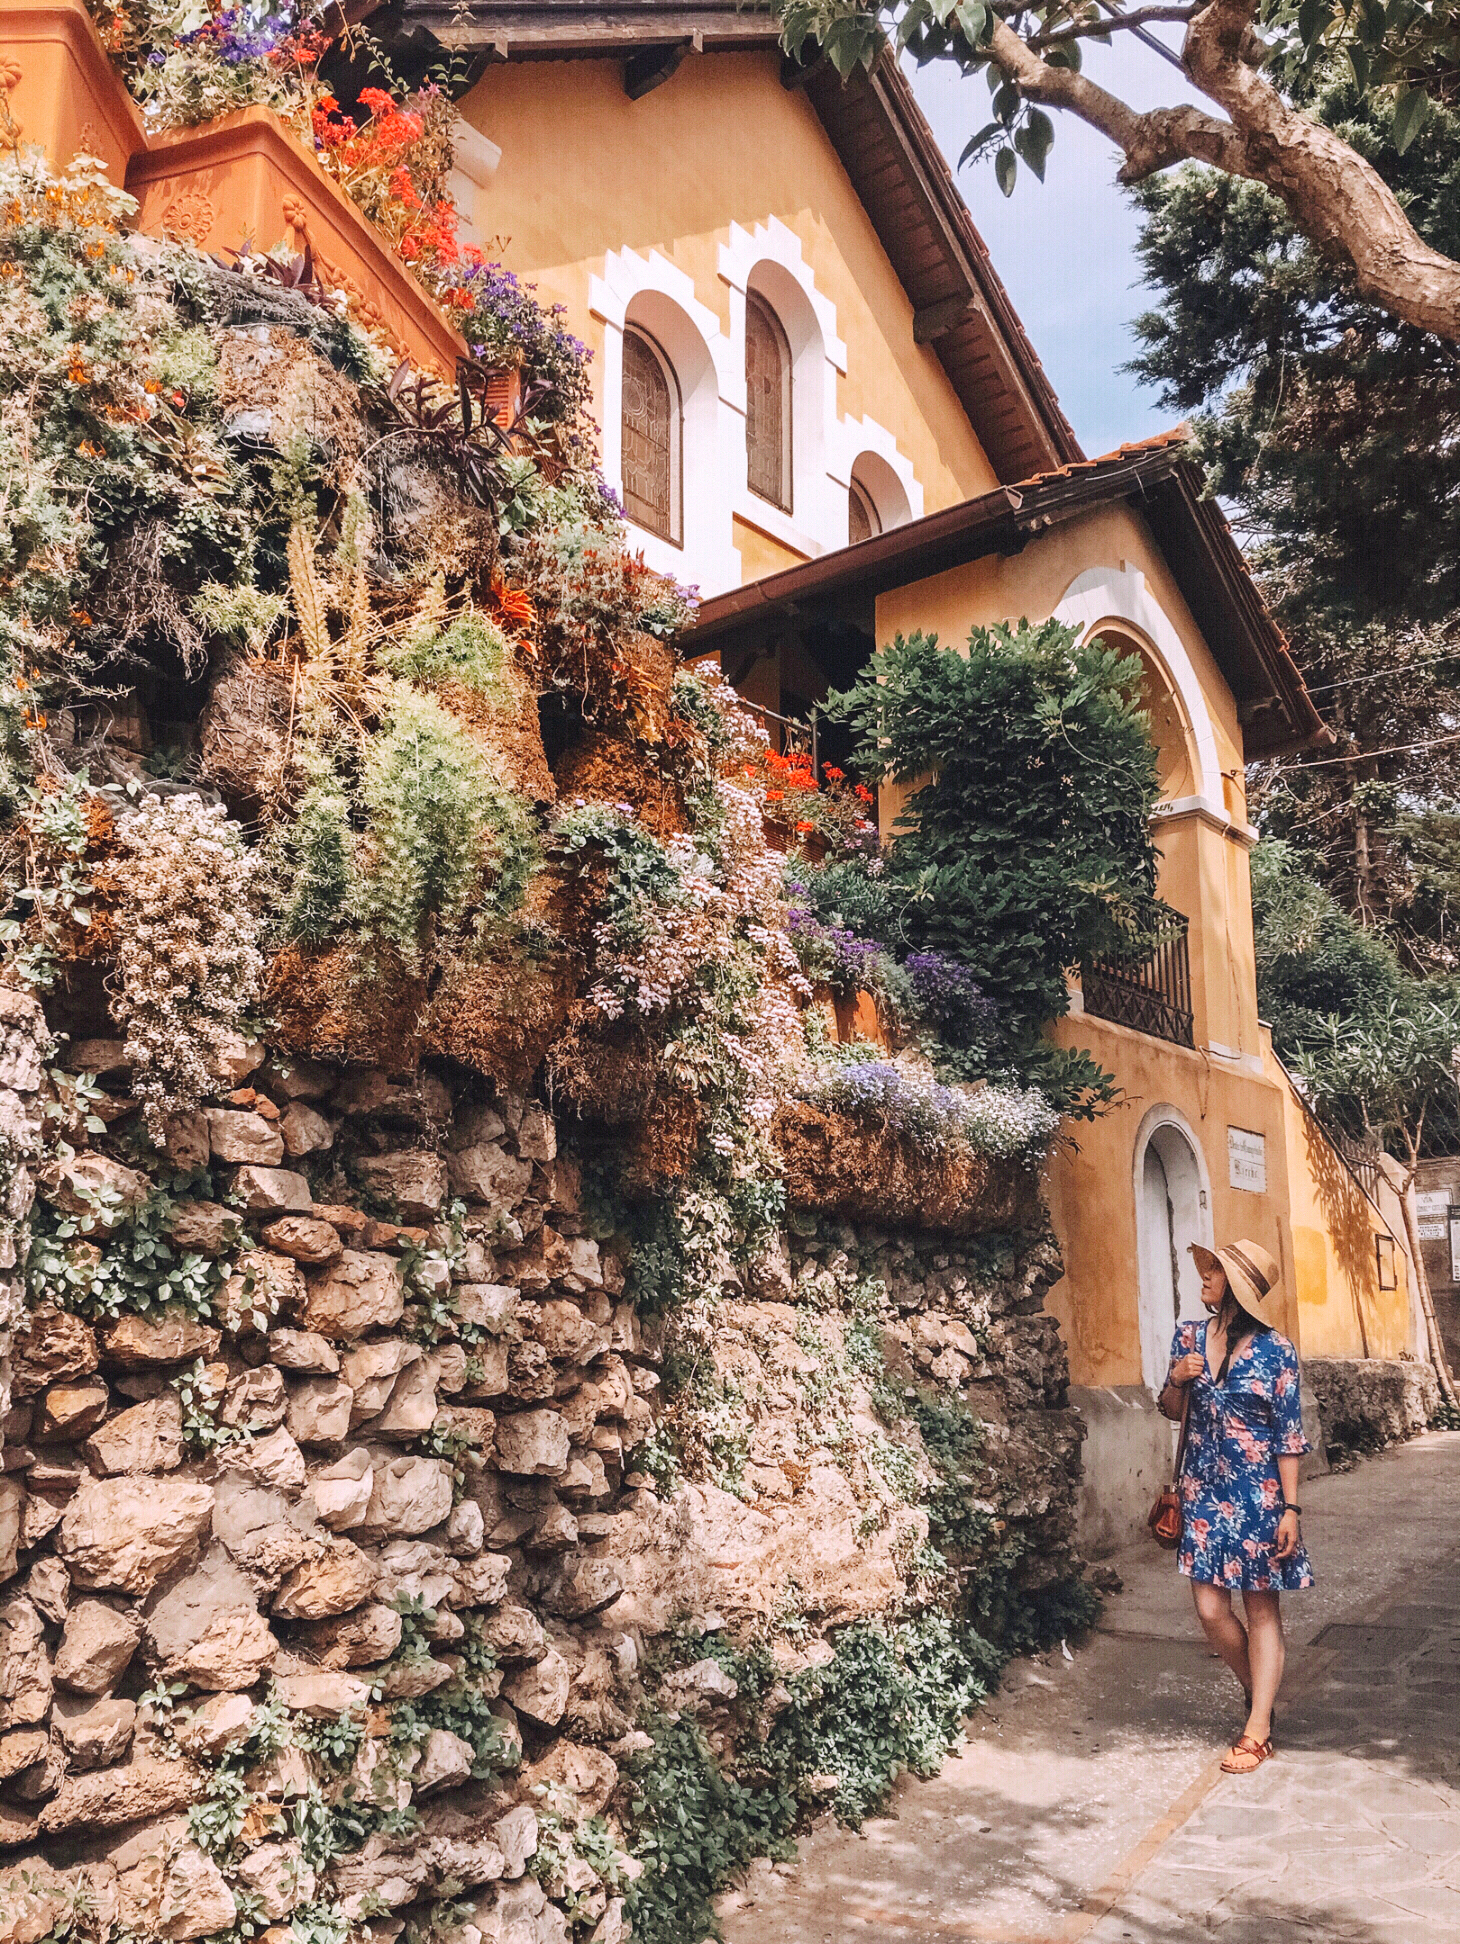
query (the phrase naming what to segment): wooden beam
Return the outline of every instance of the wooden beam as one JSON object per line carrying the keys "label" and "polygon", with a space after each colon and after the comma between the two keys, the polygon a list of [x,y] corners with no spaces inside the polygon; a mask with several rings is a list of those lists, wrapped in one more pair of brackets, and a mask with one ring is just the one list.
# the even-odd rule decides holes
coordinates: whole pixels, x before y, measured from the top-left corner
{"label": "wooden beam", "polygon": [[703,33],[696,29],[688,39],[668,46],[652,47],[630,57],[624,64],[624,92],[633,100],[639,100],[670,79],[688,54],[703,52]]}
{"label": "wooden beam", "polygon": [[803,86],[820,71],[829,59],[823,47],[809,62],[803,64],[788,55],[782,55],[780,74],[781,84],[789,92]]}
{"label": "wooden beam", "polygon": [[914,339],[919,344],[929,343],[951,331],[976,309],[976,300],[972,292],[962,292],[922,307],[914,313]]}

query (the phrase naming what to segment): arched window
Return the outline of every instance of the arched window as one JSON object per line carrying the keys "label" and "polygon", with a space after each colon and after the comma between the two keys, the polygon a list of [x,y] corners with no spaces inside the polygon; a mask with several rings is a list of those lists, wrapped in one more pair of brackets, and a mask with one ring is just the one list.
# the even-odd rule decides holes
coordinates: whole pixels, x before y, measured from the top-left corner
{"label": "arched window", "polygon": [[854,544],[871,538],[882,530],[876,508],[870,497],[854,479],[849,488],[849,543]]}
{"label": "arched window", "polygon": [[631,327],[624,332],[622,396],[622,467],[624,508],[631,522],[675,544],[681,544],[682,412],[678,387],[672,368],[656,344],[644,333]]}
{"label": "arched window", "polygon": [[791,474],[791,361],[788,343],[779,322],[763,301],[749,293],[746,300],[746,367],[747,401],[746,431],[749,489],[786,512],[792,511]]}

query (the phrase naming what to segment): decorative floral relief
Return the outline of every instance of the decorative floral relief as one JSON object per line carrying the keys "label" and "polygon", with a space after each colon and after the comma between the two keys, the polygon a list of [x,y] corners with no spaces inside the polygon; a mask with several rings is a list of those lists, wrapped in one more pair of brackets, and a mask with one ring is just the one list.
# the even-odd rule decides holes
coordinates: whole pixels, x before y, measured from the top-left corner
{"label": "decorative floral relief", "polygon": [[173,240],[192,243],[200,248],[204,245],[217,221],[218,211],[213,200],[199,190],[187,190],[175,197],[164,210],[160,224],[162,233]]}

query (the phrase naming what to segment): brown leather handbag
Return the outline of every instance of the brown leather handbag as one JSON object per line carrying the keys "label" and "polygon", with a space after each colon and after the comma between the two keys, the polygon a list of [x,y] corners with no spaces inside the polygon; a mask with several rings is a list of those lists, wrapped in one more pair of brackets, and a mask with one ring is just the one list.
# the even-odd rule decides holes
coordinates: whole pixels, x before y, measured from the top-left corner
{"label": "brown leather handbag", "polygon": [[1183,1508],[1179,1489],[1185,1456],[1191,1388],[1187,1385],[1180,1420],[1180,1430],[1175,1457],[1171,1484],[1157,1495],[1148,1517],[1148,1526],[1156,1543],[1165,1550],[1176,1550],[1181,1542],[1183,1527]]}

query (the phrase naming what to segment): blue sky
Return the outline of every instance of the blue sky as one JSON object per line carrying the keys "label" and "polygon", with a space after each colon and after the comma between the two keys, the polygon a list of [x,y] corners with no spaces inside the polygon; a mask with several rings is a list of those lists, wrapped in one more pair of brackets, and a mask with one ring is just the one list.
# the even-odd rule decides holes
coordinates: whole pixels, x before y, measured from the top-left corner
{"label": "blue sky", "polygon": [[[1115,181],[1118,153],[1105,137],[1064,115],[1055,115],[1056,137],[1042,186],[1022,165],[1012,198],[1000,195],[990,164],[976,164],[958,173],[959,187],[1082,443],[1090,455],[1168,427],[1179,415],[1160,407],[1155,394],[1120,369],[1136,349],[1129,322],[1153,301],[1141,284],[1134,249],[1139,227],[1136,209]],[[954,166],[968,136],[987,121],[989,96],[983,75],[964,79],[950,63],[910,71],[915,90],[948,159]],[[1176,71],[1129,40],[1116,50],[1091,49],[1086,69],[1142,107],[1194,98]]]}

